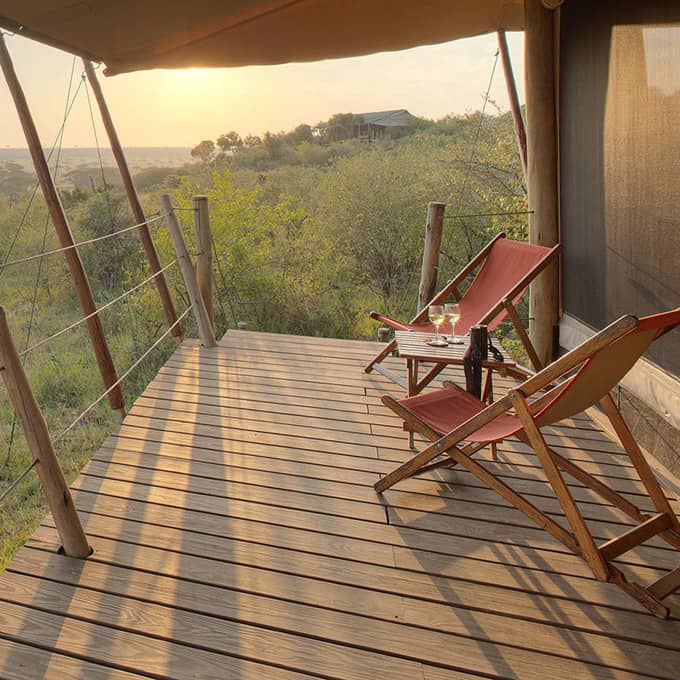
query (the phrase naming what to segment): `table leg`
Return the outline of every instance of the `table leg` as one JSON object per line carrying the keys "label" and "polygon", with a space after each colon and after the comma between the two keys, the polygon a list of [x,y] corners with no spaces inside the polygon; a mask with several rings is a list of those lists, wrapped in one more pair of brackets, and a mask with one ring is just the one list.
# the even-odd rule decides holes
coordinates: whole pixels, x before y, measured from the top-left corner
{"label": "table leg", "polygon": [[[407,396],[410,397],[417,394],[418,370],[418,360],[409,358],[407,361]],[[408,432],[408,442],[409,448],[413,449],[415,448],[414,441],[414,435],[413,431],[409,429]]]}
{"label": "table leg", "polygon": [[[483,403],[492,404],[494,400],[492,376],[493,372],[493,368],[487,368],[486,371],[485,382],[483,390],[482,399]],[[490,446],[491,452],[491,457],[494,462],[498,460],[497,446],[494,441]]]}

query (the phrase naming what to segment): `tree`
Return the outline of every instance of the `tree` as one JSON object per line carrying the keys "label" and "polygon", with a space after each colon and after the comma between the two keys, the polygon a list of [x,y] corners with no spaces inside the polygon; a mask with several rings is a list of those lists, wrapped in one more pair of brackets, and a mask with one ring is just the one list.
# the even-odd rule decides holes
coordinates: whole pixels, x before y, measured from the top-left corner
{"label": "tree", "polygon": [[249,134],[243,139],[243,143],[246,148],[253,148],[258,146],[262,144],[262,139],[258,136],[254,136]]}
{"label": "tree", "polygon": [[236,131],[232,131],[221,135],[217,140],[217,146],[224,152],[232,152],[242,147],[243,145],[243,141],[240,136]]}
{"label": "tree", "polygon": [[300,124],[292,131],[285,135],[285,141],[291,144],[296,145],[300,144],[304,142],[309,142],[313,141],[313,135],[311,126],[304,124]]}
{"label": "tree", "polygon": [[215,143],[211,140],[204,140],[191,150],[191,157],[197,159],[206,164],[212,160],[215,154]]}
{"label": "tree", "polygon": [[281,157],[283,149],[283,140],[281,135],[266,131],[262,140],[268,154],[271,159],[277,159]]}

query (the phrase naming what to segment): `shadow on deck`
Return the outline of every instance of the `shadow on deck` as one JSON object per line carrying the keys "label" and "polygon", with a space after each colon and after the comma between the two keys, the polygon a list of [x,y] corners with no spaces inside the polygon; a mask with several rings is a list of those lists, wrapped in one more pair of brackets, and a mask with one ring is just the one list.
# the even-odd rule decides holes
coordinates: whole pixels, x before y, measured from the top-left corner
{"label": "shadow on deck", "polygon": [[[216,350],[203,350],[190,341],[178,349],[131,410],[119,432],[108,439],[71,488],[95,554],[85,562],[55,554],[60,543],[49,516],[0,577],[0,677],[161,678],[372,678],[440,680],[480,676],[509,678],[677,678],[680,665],[680,619],[656,620],[613,586],[595,581],[585,564],[464,471],[447,471],[403,482],[379,500],[372,483],[409,455],[400,421],[379,403],[380,394],[402,390],[379,375],[364,375],[362,367],[375,351],[376,344],[230,331]],[[548,430],[550,443],[624,492],[639,496],[641,488],[618,448],[585,415]],[[526,445],[500,446],[497,469],[543,510],[560,513]],[[576,482],[572,488],[597,539],[621,534],[626,519]],[[658,570],[673,567],[678,554],[653,541],[625,557],[627,570],[651,581]],[[680,596],[670,597],[670,608],[680,614]]]}

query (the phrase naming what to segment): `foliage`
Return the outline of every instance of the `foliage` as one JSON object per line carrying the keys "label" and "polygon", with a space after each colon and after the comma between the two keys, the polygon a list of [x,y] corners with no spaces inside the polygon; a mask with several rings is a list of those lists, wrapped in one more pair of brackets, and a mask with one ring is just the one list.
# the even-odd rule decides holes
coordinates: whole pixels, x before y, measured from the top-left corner
{"label": "foliage", "polygon": [[204,140],[191,149],[191,157],[199,160],[204,163],[210,162],[213,158],[215,154],[215,143],[211,140]]}
{"label": "foliage", "polygon": [[[301,125],[290,133],[265,133],[263,140],[247,140],[232,155],[215,160],[213,175],[203,174],[180,184],[175,195],[187,204],[192,192],[208,193],[211,199],[212,226],[225,275],[219,289],[225,308],[223,323],[248,322],[251,328],[299,333],[362,337],[375,332],[365,313],[370,306],[393,315],[411,316],[415,306],[422,254],[422,239],[428,201],[439,200],[447,203],[447,218],[440,267],[440,281],[452,276],[496,232],[504,229],[517,238],[525,237],[526,216],[503,214],[524,211],[526,197],[509,114],[482,117],[478,112],[436,121],[418,121],[404,138],[368,144],[354,140],[322,147]],[[353,114],[337,114],[329,122],[346,123],[355,119]]]}
{"label": "foliage", "polygon": [[231,132],[221,135],[216,141],[217,146],[224,152],[233,151],[243,146],[243,141],[238,133],[232,130]]}
{"label": "foliage", "polygon": [[[140,271],[141,259],[138,236],[133,232],[128,232],[102,242],[92,244],[81,249],[81,255],[93,289],[106,296],[117,287],[123,288],[133,278],[137,278]],[[124,196],[116,192],[102,192],[95,195],[84,204],[72,220],[76,230],[80,235],[82,241],[101,237],[135,223]]]}

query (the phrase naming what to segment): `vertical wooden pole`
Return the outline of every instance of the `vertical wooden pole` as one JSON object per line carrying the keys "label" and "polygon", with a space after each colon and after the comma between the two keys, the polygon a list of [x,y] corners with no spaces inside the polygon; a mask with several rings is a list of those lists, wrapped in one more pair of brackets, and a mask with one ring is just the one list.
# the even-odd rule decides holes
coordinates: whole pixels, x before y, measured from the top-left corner
{"label": "vertical wooden pole", "polygon": [[0,307],[0,372],[7,389],[11,403],[24,431],[27,443],[33,457],[37,464],[36,468],[62,543],[65,554],[73,557],[84,558],[90,554],[90,549],[62,471],[59,465],[44,418],[36,401],[20,360],[8,326],[4,310]]}
{"label": "vertical wooden pole", "polygon": [[[135,186],[115,127],[100,85],[90,60],[82,59],[87,77],[97,102],[112,150],[117,163],[122,180],[133,215],[137,223],[141,224],[138,233],[153,275],[157,274],[162,268],[147,225],[143,224],[146,218]],[[177,317],[173,302],[168,289],[164,274],[159,274],[154,280],[161,300],[168,325],[172,326],[176,321]],[[182,334],[180,323],[172,328],[172,334],[181,342]]]}
{"label": "vertical wooden pole", "polygon": [[203,347],[215,347],[217,343],[197,282],[194,268],[189,256],[176,215],[169,195],[165,194],[160,197],[166,217],[170,233],[176,252],[179,264],[196,320],[200,340]]}
{"label": "vertical wooden pole", "polygon": [[207,196],[202,195],[193,197],[192,201],[194,210],[195,230],[198,253],[197,258],[197,280],[200,293],[205,305],[207,314],[211,325],[214,330],[213,285],[213,258],[212,241],[209,218],[209,205]]}
{"label": "vertical wooden pole", "polygon": [[527,176],[527,144],[524,123],[521,113],[516,85],[505,32],[504,30],[497,31],[499,48],[503,67],[510,108],[513,119],[514,132],[522,165],[525,181]]}
{"label": "vertical wooden pole", "polygon": [[[557,130],[555,100],[555,73],[553,12],[544,8],[540,0],[525,0],[525,59],[526,81],[527,147],[527,177],[529,210],[529,234],[531,243],[552,247],[559,242],[557,167]],[[530,332],[533,344],[543,365],[550,363],[554,359],[556,330],[559,313],[559,266],[555,261],[540,274],[530,288]]]}
{"label": "vertical wooden pole", "polygon": [[[115,368],[104,334],[99,316],[95,314],[96,308],[89,282],[77,249],[73,247],[74,240],[56,188],[48,167],[40,140],[22,89],[17,77],[3,37],[0,33],[0,64],[17,110],[49,213],[62,247],[70,249],[63,251],[73,280],[84,316],[94,315],[86,322],[99,369],[106,389],[110,389],[118,380]],[[119,384],[108,393],[109,403],[121,418],[124,414],[124,401],[121,388]]]}
{"label": "vertical wooden pole", "polygon": [[436,289],[438,268],[441,245],[445,204],[440,202],[429,202],[428,208],[421,276],[418,299],[418,313],[422,310],[434,296]]}

